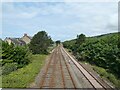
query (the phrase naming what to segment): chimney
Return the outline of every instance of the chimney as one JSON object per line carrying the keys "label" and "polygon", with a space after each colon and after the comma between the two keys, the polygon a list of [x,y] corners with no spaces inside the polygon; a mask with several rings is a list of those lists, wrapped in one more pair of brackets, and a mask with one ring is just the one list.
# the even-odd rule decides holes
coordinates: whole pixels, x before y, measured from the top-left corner
{"label": "chimney", "polygon": [[24,32],[24,36],[27,36],[26,32],[25,34]]}

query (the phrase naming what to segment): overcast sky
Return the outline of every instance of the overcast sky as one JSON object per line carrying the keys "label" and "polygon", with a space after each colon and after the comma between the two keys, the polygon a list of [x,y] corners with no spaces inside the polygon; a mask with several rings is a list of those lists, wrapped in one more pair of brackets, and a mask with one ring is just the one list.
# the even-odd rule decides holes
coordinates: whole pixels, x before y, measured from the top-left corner
{"label": "overcast sky", "polygon": [[31,36],[32,36],[38,32],[43,30],[47,32],[52,38],[54,40],[62,40],[62,41],[71,39],[76,38],[77,34],[81,34],[82,33],[86,35],[87,36],[94,36],[107,33],[117,32],[118,30],[118,7],[118,3],[116,2],[45,2],[19,2],[5,2],[3,3],[2,4],[2,27],[2,31],[0,34],[2,34],[2,38],[4,39],[6,37],[22,37],[24,33],[26,33]]}

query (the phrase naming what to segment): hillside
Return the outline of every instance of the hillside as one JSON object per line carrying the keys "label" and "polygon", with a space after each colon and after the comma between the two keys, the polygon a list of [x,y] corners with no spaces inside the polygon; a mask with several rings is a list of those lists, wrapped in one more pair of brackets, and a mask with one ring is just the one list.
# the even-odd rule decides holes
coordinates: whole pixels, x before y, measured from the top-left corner
{"label": "hillside", "polygon": [[[71,51],[79,61],[84,61],[101,68],[105,69],[106,72],[110,73],[116,77],[118,79],[120,79],[120,75],[119,77],[120,71],[120,51],[118,47],[120,43],[119,39],[118,38],[118,33],[109,33],[111,34],[107,34],[91,37],[86,37],[85,42],[80,45],[76,44],[76,41],[77,39],[72,40],[63,42],[63,45],[64,47],[69,49],[69,51]],[[115,83],[117,86],[119,82],[115,81],[117,82],[112,82]],[[109,77],[110,76],[106,77],[109,78]]]}
{"label": "hillside", "polygon": [[[87,40],[95,39],[99,39],[111,37],[113,36],[118,38],[118,33],[107,33],[109,34],[104,34],[96,36],[90,37],[86,37]],[[66,44],[64,43],[69,44],[74,44],[76,40],[77,39],[71,39],[73,40],[68,40],[62,43]]]}

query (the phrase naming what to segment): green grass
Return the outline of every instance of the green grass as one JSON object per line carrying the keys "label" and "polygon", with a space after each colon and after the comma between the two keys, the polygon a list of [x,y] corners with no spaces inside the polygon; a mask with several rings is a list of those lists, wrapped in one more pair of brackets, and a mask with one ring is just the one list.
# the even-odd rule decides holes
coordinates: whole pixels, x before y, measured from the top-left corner
{"label": "green grass", "polygon": [[0,66],[0,89],[2,86],[2,79],[1,75],[2,71]]}
{"label": "green grass", "polygon": [[118,87],[120,88],[120,78],[119,80],[116,76],[115,78],[115,74],[114,76],[113,74],[108,72],[103,68],[95,66],[92,66],[93,68],[101,77],[106,79],[113,83],[115,86],[115,87],[119,88]]}
{"label": "green grass", "polygon": [[32,61],[33,62],[28,65],[22,68],[17,70],[18,71],[11,72],[10,74],[2,76],[2,88],[25,88],[30,85],[30,83],[34,81],[35,78],[39,72],[41,67],[43,66],[46,56],[47,55],[33,55],[31,59]]}

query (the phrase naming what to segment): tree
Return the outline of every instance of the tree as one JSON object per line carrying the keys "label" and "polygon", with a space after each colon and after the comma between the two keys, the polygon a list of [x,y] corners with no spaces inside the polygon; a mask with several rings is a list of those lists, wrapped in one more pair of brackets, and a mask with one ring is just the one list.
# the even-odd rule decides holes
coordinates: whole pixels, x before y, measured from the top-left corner
{"label": "tree", "polygon": [[29,46],[33,53],[34,54],[46,54],[47,52],[48,45],[49,47],[52,42],[53,42],[50,36],[49,37],[45,31],[41,31],[39,32],[33,36],[32,40],[31,41]]}
{"label": "tree", "polygon": [[56,45],[60,44],[60,40],[57,40],[56,43]]}
{"label": "tree", "polygon": [[81,35],[77,35],[76,44],[79,45],[81,45],[84,41],[85,43],[86,36],[83,34],[79,34]]}

